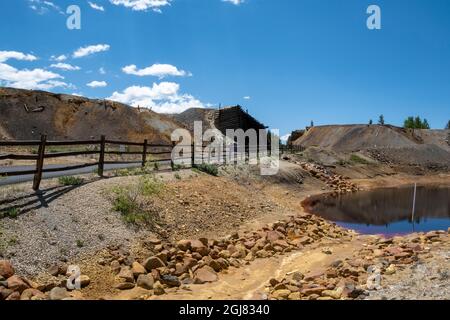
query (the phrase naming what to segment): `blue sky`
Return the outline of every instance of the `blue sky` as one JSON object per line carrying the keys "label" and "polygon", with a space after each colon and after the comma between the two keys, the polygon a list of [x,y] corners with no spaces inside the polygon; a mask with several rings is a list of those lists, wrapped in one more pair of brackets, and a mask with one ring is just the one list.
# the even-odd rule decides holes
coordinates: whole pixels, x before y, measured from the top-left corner
{"label": "blue sky", "polygon": [[[432,127],[443,128],[450,115],[450,2],[446,0],[370,0],[229,0],[93,0],[89,1],[59,0],[1,0],[0,5],[0,85],[78,94],[93,98],[108,98],[136,105],[151,107],[154,111],[175,112],[194,106],[242,105],[264,123],[285,133],[308,125],[312,119],[316,125],[329,124],[366,123],[383,113],[388,123],[400,125],[407,116],[418,115],[427,118]],[[382,14],[382,30],[369,30],[366,26],[366,9],[371,3],[380,6]],[[71,3],[81,7],[81,30],[68,30],[66,9]]]}

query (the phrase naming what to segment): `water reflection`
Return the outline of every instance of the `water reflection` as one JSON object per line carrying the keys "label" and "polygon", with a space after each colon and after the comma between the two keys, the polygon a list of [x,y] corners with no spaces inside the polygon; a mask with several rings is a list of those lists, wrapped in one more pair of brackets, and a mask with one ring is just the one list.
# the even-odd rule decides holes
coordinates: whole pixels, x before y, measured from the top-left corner
{"label": "water reflection", "polygon": [[319,215],[340,225],[367,234],[399,234],[413,232],[436,230],[446,230],[450,225],[450,187],[443,187],[418,186],[417,190],[414,220],[412,213],[414,188],[387,188],[370,191],[335,196],[331,195],[312,197],[304,202],[304,206],[309,212]]}

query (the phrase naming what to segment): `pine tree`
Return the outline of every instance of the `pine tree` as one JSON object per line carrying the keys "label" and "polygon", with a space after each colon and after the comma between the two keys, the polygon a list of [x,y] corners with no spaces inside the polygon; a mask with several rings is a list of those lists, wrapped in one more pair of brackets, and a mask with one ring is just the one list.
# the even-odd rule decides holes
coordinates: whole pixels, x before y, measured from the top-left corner
{"label": "pine tree", "polygon": [[369,125],[372,125],[373,124],[373,120],[371,118],[369,121]]}
{"label": "pine tree", "polygon": [[445,128],[446,129],[450,130],[450,119],[447,123],[447,124]]}
{"label": "pine tree", "polygon": [[385,123],[384,115],[380,115],[379,117],[378,124],[382,125],[386,124]]}

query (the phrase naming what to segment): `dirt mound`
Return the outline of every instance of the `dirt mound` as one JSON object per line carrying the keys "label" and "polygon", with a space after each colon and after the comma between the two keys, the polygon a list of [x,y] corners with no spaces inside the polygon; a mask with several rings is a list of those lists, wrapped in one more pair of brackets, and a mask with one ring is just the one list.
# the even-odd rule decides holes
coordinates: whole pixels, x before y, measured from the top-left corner
{"label": "dirt mound", "polygon": [[173,130],[183,126],[176,121],[164,115],[158,114],[147,109],[139,109],[115,102],[103,100],[92,100],[82,97],[50,93],[41,91],[33,91],[5,88],[0,88],[0,139],[12,139],[17,140],[38,139],[41,134],[47,134],[49,139],[73,140],[97,138],[101,135],[105,135],[110,139],[134,141],[142,141],[147,138],[150,143],[165,143],[170,142],[170,135]]}
{"label": "dirt mound", "polygon": [[293,142],[294,145],[300,145],[306,147],[316,146],[322,148],[331,149],[337,151],[356,151],[371,148],[378,148],[383,147],[387,148],[412,147],[421,141],[415,138],[402,129],[389,126],[369,125],[332,125],[330,126],[320,126],[311,128],[301,137]]}
{"label": "dirt mound", "polygon": [[450,133],[450,130],[409,130],[392,126],[370,125],[332,125],[324,126],[312,127],[301,137],[293,141],[293,145],[302,146],[306,148],[316,148],[341,153],[345,153],[361,151],[366,152],[373,158],[383,163],[409,165],[416,165],[425,166],[431,168],[448,168],[450,164],[450,146],[448,141]]}
{"label": "dirt mound", "polygon": [[189,130],[193,131],[194,127],[194,121],[201,121],[203,125],[203,130],[209,129],[211,128],[215,128],[215,123],[214,125],[216,109],[191,108],[179,114],[172,114],[168,115],[168,116],[185,125]]}

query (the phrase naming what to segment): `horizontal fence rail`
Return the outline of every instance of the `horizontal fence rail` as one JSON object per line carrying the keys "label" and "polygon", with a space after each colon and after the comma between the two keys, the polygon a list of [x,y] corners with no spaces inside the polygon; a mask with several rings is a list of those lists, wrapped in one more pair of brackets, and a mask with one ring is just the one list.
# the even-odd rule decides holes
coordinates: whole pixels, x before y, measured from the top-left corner
{"label": "horizontal fence rail", "polygon": [[[172,156],[173,150],[176,144],[149,144],[147,140],[140,142],[135,142],[112,140],[108,140],[105,136],[101,136],[100,140],[54,141],[47,141],[47,135],[42,135],[41,140],[17,141],[0,141],[0,147],[33,147],[32,154],[14,154],[10,152],[0,155],[0,160],[20,160],[36,162],[35,169],[29,170],[15,170],[0,172],[0,177],[5,177],[33,175],[33,187],[35,191],[39,190],[43,174],[68,171],[91,167],[96,167],[97,173],[100,177],[104,176],[105,165],[140,165],[144,167],[149,164],[163,164],[168,163],[174,171],[177,167]],[[272,155],[269,147],[262,153],[259,145],[245,145],[245,147],[234,145],[224,146],[224,150],[216,154],[214,150],[215,144],[209,145],[207,141],[201,144],[181,145],[176,146],[186,148],[190,151],[186,154],[185,150],[176,156],[176,160],[187,160],[193,166],[200,161],[211,163],[219,158],[226,162],[238,163],[238,159],[243,159],[236,152],[244,152],[244,161],[249,160],[252,154],[258,158],[262,155]],[[75,156],[95,156],[99,158],[94,162],[53,167],[44,167],[45,160]],[[66,147],[73,146],[83,147],[87,150],[52,151],[52,147]],[[104,158],[108,155],[125,156],[134,156],[140,159],[131,159],[109,160]],[[119,146],[120,151],[106,149],[112,146]],[[203,155],[205,150],[211,150],[207,156]],[[227,151],[232,153],[232,158]]]}

